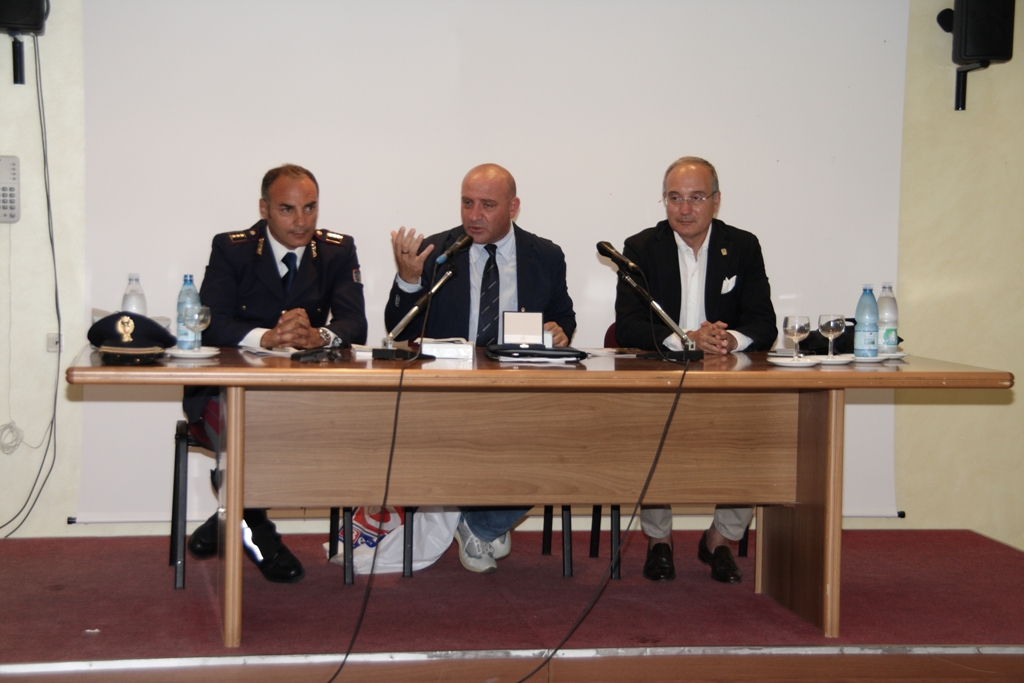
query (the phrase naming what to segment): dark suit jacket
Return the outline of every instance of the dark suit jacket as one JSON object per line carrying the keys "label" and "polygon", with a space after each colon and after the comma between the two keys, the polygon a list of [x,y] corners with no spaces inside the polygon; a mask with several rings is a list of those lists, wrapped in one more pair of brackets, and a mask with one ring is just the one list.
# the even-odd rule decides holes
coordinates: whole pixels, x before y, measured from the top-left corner
{"label": "dark suit jacket", "polygon": [[[753,234],[728,225],[715,218],[712,226],[707,258],[705,289],[705,315],[709,322],[725,321],[729,328],[750,337],[752,341],[749,351],[769,350],[777,337],[776,317],[770,297],[770,288],[759,243]],[[646,275],[650,294],[678,324],[682,293],[677,247],[671,227],[667,220],[626,239],[623,254],[638,265]],[[616,301],[616,337],[621,346],[652,349],[671,334],[671,330],[655,315],[652,336],[649,308],[628,285],[619,280]],[[735,284],[729,293],[722,294],[723,280],[736,276]]]}
{"label": "dark suit jacket", "polygon": [[356,250],[352,237],[318,230],[304,253],[288,295],[284,293],[280,276],[266,229],[266,221],[262,220],[243,233],[225,233],[214,236],[211,255],[200,290],[201,302],[211,308],[211,325],[203,334],[203,343],[215,346],[237,346],[247,333],[257,327],[274,328],[283,310],[305,308],[313,327],[327,327],[346,343],[365,344],[367,333],[364,299]]}
{"label": "dark suit jacket", "polygon": [[[201,302],[211,308],[211,323],[201,339],[205,345],[228,347],[237,346],[248,332],[258,327],[273,328],[283,311],[298,308],[305,308],[313,327],[326,327],[348,344],[364,344],[367,336],[365,307],[356,249],[352,238],[319,229],[305,250],[289,294],[285,295],[267,231],[265,220],[261,220],[248,230],[237,233],[223,233],[214,237],[210,259],[200,290]],[[183,405],[190,422],[198,421],[208,399],[217,395],[217,387],[186,387]]]}
{"label": "dark suit jacket", "polygon": [[[553,321],[559,325],[571,341],[576,327],[575,312],[567,290],[565,257],[561,249],[552,242],[532,234],[513,224],[516,246],[518,303],[521,311],[543,313],[544,322]],[[454,259],[457,274],[442,286],[435,296],[430,308],[425,336],[433,338],[464,337],[468,334],[470,307],[470,274],[469,251],[467,247]],[[432,235],[421,244],[421,251],[429,244],[434,244],[434,251],[425,259],[422,290],[413,294],[404,293],[394,282],[385,311],[385,326],[390,331],[398,323],[430,286],[430,279],[436,259],[464,233],[463,227],[459,226],[448,231]],[[421,312],[397,338],[406,339],[420,336],[423,320]]]}

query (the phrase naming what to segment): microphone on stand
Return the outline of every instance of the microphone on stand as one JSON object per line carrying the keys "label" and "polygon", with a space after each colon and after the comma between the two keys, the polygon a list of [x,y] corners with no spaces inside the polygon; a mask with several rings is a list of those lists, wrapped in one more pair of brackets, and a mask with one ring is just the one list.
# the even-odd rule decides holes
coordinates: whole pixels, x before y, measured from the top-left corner
{"label": "microphone on stand", "polygon": [[612,244],[606,241],[602,241],[597,243],[596,247],[599,253],[613,261],[617,265],[620,270],[641,273],[641,269],[633,262],[628,259],[614,248]]}
{"label": "microphone on stand", "polygon": [[650,357],[655,358],[663,356],[673,360],[703,360],[703,351],[697,349],[695,344],[676,323],[651,296],[647,291],[630,276],[630,272],[638,274],[641,278],[645,278],[642,269],[619,252],[607,241],[597,242],[597,249],[599,253],[613,261],[618,268],[618,275],[621,281],[630,286],[640,297],[683,342],[684,347],[682,351],[653,355],[640,354],[639,358]]}
{"label": "microphone on stand", "polygon": [[472,237],[467,234],[466,233],[436,259],[436,264],[439,265],[443,264],[451,257],[455,255],[465,247],[472,243]]}

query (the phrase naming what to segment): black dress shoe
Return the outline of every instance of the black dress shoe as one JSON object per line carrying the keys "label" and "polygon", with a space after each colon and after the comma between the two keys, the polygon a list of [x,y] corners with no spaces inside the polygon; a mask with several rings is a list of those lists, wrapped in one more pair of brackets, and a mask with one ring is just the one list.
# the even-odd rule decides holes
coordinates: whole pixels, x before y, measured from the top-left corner
{"label": "black dress shoe", "polygon": [[665,543],[657,543],[653,547],[649,547],[643,571],[644,578],[654,581],[666,581],[673,580],[675,576],[672,547]]}
{"label": "black dress shoe", "polygon": [[711,566],[711,576],[714,580],[727,583],[741,583],[742,574],[737,565],[728,546],[718,546],[713,553],[707,547],[707,534],[706,530],[699,541],[698,550],[698,557],[701,562]]}
{"label": "black dress shoe", "polygon": [[280,583],[295,583],[301,580],[305,575],[305,571],[299,560],[282,544],[271,558],[265,557],[263,561],[258,563],[259,570],[267,580]]}
{"label": "black dress shoe", "polygon": [[218,551],[218,522],[216,513],[194,531],[187,544],[188,551],[195,559],[206,559],[216,556]]}

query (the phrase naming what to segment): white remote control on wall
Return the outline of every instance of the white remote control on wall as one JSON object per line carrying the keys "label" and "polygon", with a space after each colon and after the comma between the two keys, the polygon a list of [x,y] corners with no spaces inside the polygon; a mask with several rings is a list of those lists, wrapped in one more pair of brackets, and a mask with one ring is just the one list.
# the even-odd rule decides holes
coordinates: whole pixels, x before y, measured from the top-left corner
{"label": "white remote control on wall", "polygon": [[21,207],[20,202],[20,179],[18,157],[14,156],[0,156],[0,223],[15,223],[19,220]]}

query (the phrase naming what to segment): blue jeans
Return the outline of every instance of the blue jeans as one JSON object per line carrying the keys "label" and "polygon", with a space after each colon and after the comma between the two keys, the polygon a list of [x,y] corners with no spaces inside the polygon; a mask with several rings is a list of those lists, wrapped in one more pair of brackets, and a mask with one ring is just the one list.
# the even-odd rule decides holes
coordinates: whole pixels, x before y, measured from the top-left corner
{"label": "blue jeans", "polygon": [[526,515],[530,508],[506,507],[461,507],[462,517],[471,532],[481,540],[488,543],[501,536]]}

